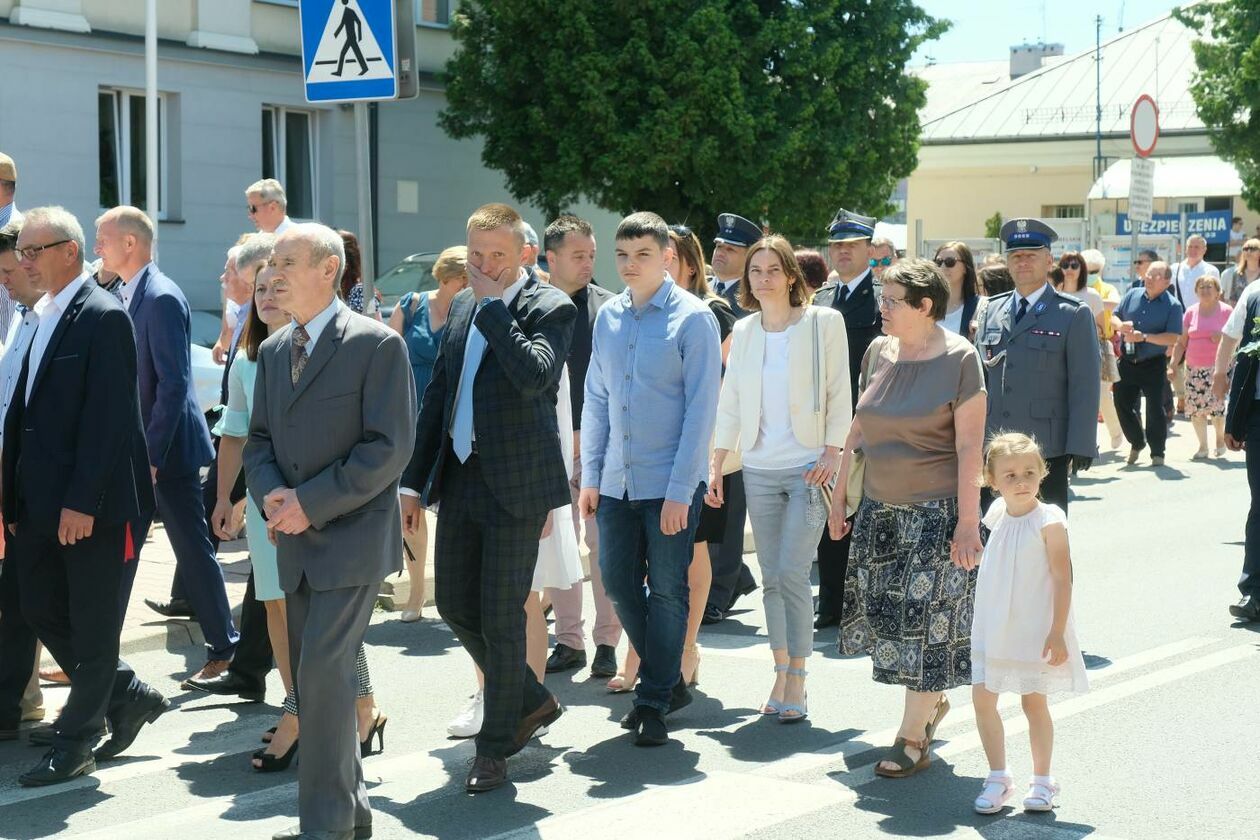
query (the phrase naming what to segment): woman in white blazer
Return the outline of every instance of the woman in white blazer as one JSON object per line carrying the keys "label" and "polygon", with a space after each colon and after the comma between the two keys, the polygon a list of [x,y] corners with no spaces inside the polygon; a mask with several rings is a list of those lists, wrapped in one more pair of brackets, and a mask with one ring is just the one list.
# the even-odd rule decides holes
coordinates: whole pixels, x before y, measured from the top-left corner
{"label": "woman in white blazer", "polygon": [[838,311],[808,305],[809,290],[790,243],[778,235],[765,237],[750,249],[740,287],[740,305],[754,313],[736,324],[721,395],[707,504],[722,505],[722,468],[729,451],[741,451],[747,503],[762,574],[763,600],[775,674],[774,687],[761,712],[788,724],[806,718],[805,663],[813,648],[813,613],[810,568],[828,514],[821,487],[833,483],[852,417],[847,338],[843,317]]}

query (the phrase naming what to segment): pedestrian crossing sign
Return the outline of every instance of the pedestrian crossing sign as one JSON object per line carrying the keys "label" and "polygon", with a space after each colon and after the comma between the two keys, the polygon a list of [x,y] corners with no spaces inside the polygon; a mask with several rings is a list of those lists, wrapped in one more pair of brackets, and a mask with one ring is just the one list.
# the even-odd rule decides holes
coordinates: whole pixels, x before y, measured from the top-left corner
{"label": "pedestrian crossing sign", "polygon": [[398,95],[396,38],[394,0],[299,0],[299,11],[306,99],[310,102],[339,102],[395,99]]}

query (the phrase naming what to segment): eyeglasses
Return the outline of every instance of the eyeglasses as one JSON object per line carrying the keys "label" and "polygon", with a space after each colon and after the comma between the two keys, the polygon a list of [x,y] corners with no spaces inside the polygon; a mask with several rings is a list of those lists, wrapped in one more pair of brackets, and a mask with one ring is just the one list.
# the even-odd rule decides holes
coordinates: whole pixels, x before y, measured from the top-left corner
{"label": "eyeglasses", "polygon": [[249,215],[255,215],[258,211],[259,207],[253,204],[249,204],[247,207],[247,211]]}
{"label": "eyeglasses", "polygon": [[947,257],[943,258],[936,258],[934,261],[937,266],[951,269],[959,263],[958,259],[954,257]]}
{"label": "eyeglasses", "polygon": [[869,266],[873,267],[882,265],[886,267],[892,264],[892,257],[884,257],[879,259],[873,258],[869,259]]}
{"label": "eyeglasses", "polygon": [[881,295],[877,298],[877,302],[880,309],[890,310],[894,308],[898,305],[905,304],[906,302],[905,298],[894,298]]}
{"label": "eyeglasses", "polygon": [[39,246],[33,246],[21,249],[14,249],[19,258],[33,263],[43,251],[50,248],[69,243],[71,239],[64,239],[58,241]]}

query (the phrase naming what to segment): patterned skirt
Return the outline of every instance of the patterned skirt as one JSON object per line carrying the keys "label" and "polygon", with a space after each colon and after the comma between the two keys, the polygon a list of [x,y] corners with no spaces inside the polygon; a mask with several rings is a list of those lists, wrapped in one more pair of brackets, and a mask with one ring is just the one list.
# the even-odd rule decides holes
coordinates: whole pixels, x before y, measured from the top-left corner
{"label": "patterned skirt", "polygon": [[935,692],[971,684],[971,638],[976,571],[966,572],[950,562],[950,545],[958,517],[957,498],[907,505],[886,504],[864,497],[855,518],[843,605],[839,649],[846,655],[866,653],[872,656],[873,680],[922,692]]}
{"label": "patterned skirt", "polygon": [[1225,399],[1215,399],[1211,392],[1213,367],[1187,367],[1186,392],[1186,414],[1191,417],[1215,418],[1225,416]]}

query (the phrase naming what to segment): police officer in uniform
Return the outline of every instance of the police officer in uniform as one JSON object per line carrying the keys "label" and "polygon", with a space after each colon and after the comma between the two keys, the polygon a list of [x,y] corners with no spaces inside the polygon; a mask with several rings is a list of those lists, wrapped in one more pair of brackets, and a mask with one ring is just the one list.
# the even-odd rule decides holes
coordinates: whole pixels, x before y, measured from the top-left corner
{"label": "police officer in uniform", "polygon": [[[746,506],[742,472],[737,470],[723,477],[723,488],[727,518],[721,544],[710,544],[713,579],[702,622],[707,625],[721,622],[740,597],[756,590],[755,579],[743,559]],[[738,293],[749,248],[762,237],[763,232],[756,223],[735,214],[723,213],[718,218],[718,228],[711,262],[716,290],[730,305],[738,319],[750,314],[739,305]]]}
{"label": "police officer in uniform", "polygon": [[1088,469],[1097,454],[1097,403],[1095,383],[1100,374],[1100,359],[1094,321],[1088,306],[1076,298],[1056,291],[1046,279],[1052,265],[1050,246],[1058,234],[1046,224],[1034,219],[1011,219],[1000,230],[1015,290],[991,297],[982,322],[977,324],[976,343],[984,365],[988,397],[987,438],[1004,431],[1020,431],[1038,440],[1050,470],[1041,487],[1041,498],[1067,512],[1069,473]]}
{"label": "police officer in uniform", "polygon": [[[818,290],[813,305],[834,308],[843,315],[847,334],[853,405],[857,404],[857,383],[867,348],[882,331],[882,321],[877,303],[875,280],[870,263],[875,220],[841,208],[830,223],[828,255],[837,278]],[[850,535],[834,542],[825,528],[818,547],[819,578],[820,582],[818,612],[815,627],[819,629],[839,624],[850,543]]]}

